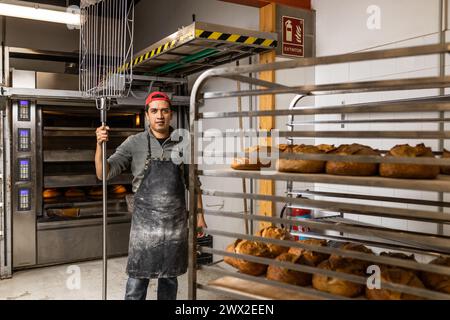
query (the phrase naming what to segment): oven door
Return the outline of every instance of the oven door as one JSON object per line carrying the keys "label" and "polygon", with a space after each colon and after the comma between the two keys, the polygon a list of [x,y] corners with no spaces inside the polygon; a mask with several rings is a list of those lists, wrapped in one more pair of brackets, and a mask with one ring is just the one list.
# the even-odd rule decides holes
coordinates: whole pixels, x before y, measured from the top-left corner
{"label": "oven door", "polygon": [[[42,187],[36,197],[40,202],[37,221],[37,265],[44,265],[66,263],[101,258],[102,254],[102,225],[103,221],[102,182],[96,178],[94,158],[96,145],[95,138],[95,130],[99,123],[98,112],[94,106],[71,105],[54,105],[40,103],[37,109],[41,111],[43,127],[39,135],[42,137],[41,164]],[[108,256],[122,256],[127,254],[131,216],[129,214],[125,198],[127,194],[131,194],[132,173],[127,171],[108,181]],[[111,129],[108,145],[108,154],[112,153],[127,137],[143,131],[143,111],[141,107],[138,109],[112,106],[108,114],[108,122]]]}

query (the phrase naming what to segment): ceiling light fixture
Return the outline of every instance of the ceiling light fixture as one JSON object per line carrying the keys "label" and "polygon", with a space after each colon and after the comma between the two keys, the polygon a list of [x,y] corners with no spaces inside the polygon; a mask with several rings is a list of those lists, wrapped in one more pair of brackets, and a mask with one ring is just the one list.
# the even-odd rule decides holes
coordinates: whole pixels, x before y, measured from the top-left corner
{"label": "ceiling light fixture", "polygon": [[70,12],[70,10],[66,11],[47,9],[43,6],[38,4],[32,4],[16,1],[0,1],[0,15],[5,16],[37,20],[57,23],[61,23],[69,25],[80,26],[80,14],[78,13]]}

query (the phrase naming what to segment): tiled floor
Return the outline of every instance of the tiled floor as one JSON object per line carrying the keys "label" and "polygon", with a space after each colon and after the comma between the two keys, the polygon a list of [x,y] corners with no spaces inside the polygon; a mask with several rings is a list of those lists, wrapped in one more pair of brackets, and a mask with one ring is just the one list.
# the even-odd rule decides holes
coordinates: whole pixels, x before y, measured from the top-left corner
{"label": "tiled floor", "polygon": [[[102,261],[98,260],[74,264],[54,266],[18,271],[14,273],[11,279],[0,280],[0,299],[8,299],[13,300],[17,299],[38,300],[45,299],[68,300],[90,300],[101,299],[102,287]],[[126,257],[108,259],[108,299],[113,300],[123,300],[124,293],[127,276],[125,272],[126,261]],[[187,299],[187,273],[179,277],[179,284],[178,299]],[[198,299],[226,299],[225,297],[221,297],[216,294],[198,290]],[[150,282],[147,299],[155,299],[156,295],[156,279]],[[205,283],[214,276],[200,271],[197,276],[199,282]]]}

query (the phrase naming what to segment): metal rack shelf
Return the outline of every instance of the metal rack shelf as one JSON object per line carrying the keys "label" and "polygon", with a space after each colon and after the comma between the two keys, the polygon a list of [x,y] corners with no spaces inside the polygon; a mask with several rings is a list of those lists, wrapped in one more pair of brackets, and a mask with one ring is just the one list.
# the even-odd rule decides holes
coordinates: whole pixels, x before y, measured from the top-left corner
{"label": "metal rack shelf", "polygon": [[361,195],[362,194],[335,193],[337,192],[325,192],[306,190],[294,190],[292,191],[287,191],[286,193],[291,196],[294,195],[314,195],[327,197],[352,199],[369,200],[388,202],[399,202],[405,204],[412,204],[430,206],[446,207],[450,207],[450,202],[435,201],[427,200],[420,200],[408,198],[393,197],[389,197],[373,196],[365,194]]}
{"label": "metal rack shelf", "polygon": [[313,174],[287,173],[275,171],[250,171],[227,169],[221,170],[198,170],[199,175],[218,177],[234,177],[270,180],[295,181],[300,182],[312,182],[330,184],[352,185],[372,187],[392,188],[427,191],[450,192],[450,176],[443,175],[439,175],[437,179],[432,180],[406,179],[387,178],[374,176],[368,177],[346,176],[342,176],[323,174]]}
{"label": "metal rack shelf", "polygon": [[[100,214],[96,217],[67,220],[56,221],[46,222],[37,222],[37,230],[50,230],[64,228],[84,227],[98,225],[102,224],[101,212],[98,213]],[[116,212],[116,215],[112,214],[108,216],[108,224],[111,225],[113,224],[130,222],[132,217],[126,212]]]}
{"label": "metal rack shelf", "polygon": [[[413,139],[446,139],[450,138],[450,132],[430,131],[276,131],[276,135],[279,137],[308,138],[354,138],[367,139],[380,138]],[[239,137],[242,133],[246,136],[261,136],[266,135],[270,137],[274,135],[270,132],[264,131],[255,131],[253,130],[248,132],[244,131],[242,132],[238,131],[234,132],[225,132],[221,135],[224,137]],[[209,133],[207,132],[199,136],[206,137],[217,137],[217,133],[213,132]]]}
{"label": "metal rack shelf", "polygon": [[[272,160],[284,159],[299,160],[315,160],[328,161],[351,162],[374,163],[393,163],[414,164],[435,165],[450,166],[450,158],[444,158],[420,157],[415,158],[411,157],[390,157],[366,155],[352,155],[351,159],[348,156],[336,154],[312,154],[280,153],[275,151],[269,156],[262,153],[261,151],[258,157],[261,161],[268,163]],[[210,159],[218,158],[222,160],[222,158],[231,159],[235,157],[250,157],[253,155],[247,152],[223,153],[208,153],[199,152],[198,154]],[[434,154],[442,155],[442,152],[434,152]],[[378,150],[381,153],[385,153],[388,151]],[[256,155],[253,153],[255,162],[256,164]],[[270,169],[266,168],[267,173]],[[285,138],[291,138],[289,135]]]}
{"label": "metal rack shelf", "polygon": [[[72,149],[70,150],[47,150],[43,151],[44,157],[44,162],[94,162],[95,150],[78,150]],[[107,156],[113,155],[114,150],[107,150]]]}
{"label": "metal rack shelf", "polygon": [[447,214],[441,212],[437,212],[426,210],[417,210],[391,207],[368,205],[364,205],[341,202],[338,203],[331,201],[312,200],[307,198],[295,198],[254,194],[235,193],[227,192],[203,190],[202,194],[211,196],[215,196],[261,200],[277,202],[289,202],[295,204],[301,205],[305,208],[319,209],[338,212],[341,213],[348,213],[384,217],[422,221],[446,223],[449,224],[450,220]]}
{"label": "metal rack shelf", "polygon": [[423,98],[396,100],[391,100],[376,102],[353,104],[334,106],[329,106],[318,108],[313,106],[307,107],[301,107],[293,109],[264,110],[260,111],[226,112],[199,112],[198,118],[201,119],[244,117],[273,116],[310,115],[339,114],[351,114],[356,113],[360,114],[369,113],[373,113],[424,112],[450,111],[450,96],[439,96]]}
{"label": "metal rack shelf", "polygon": [[[101,181],[99,181],[95,175],[77,175],[69,176],[66,174],[61,175],[47,176],[44,177],[44,188],[74,187],[88,186],[92,186],[96,185],[101,186]],[[130,184],[132,180],[132,174],[122,174],[108,181],[108,183],[113,184]]]}
{"label": "metal rack shelf", "polygon": [[[49,137],[50,136],[54,137],[57,136],[63,136],[84,137],[88,137],[95,136],[95,128],[65,127],[44,127],[43,136]],[[144,130],[140,128],[133,129],[129,128],[124,129],[120,128],[114,128],[110,130],[110,137],[128,137]]]}
{"label": "metal rack shelf", "polygon": [[171,35],[147,47],[136,54],[131,61],[121,67],[127,69],[132,67],[134,72],[142,72],[159,76],[166,75],[185,76],[213,67],[241,59],[252,55],[269,51],[277,47],[277,35],[273,33],[260,32],[201,22],[195,22],[190,25],[182,28]]}
{"label": "metal rack shelf", "polygon": [[[444,111],[450,111],[450,96],[444,95],[320,107],[296,107],[297,101],[306,96],[442,88],[450,87],[450,77],[443,75],[432,77],[413,78],[290,86],[262,81],[246,75],[256,72],[282,70],[323,65],[449,53],[450,43],[308,58],[249,66],[218,68],[211,69],[200,75],[192,89],[190,116],[191,125],[190,208],[190,230],[195,230],[197,212],[226,219],[306,227],[310,230],[301,236],[342,242],[351,241],[379,249],[414,253],[430,259],[439,256],[450,257],[450,236],[444,234],[420,232],[364,223],[340,217],[317,219],[291,219],[230,211],[198,209],[196,200],[198,193],[218,198],[252,199],[261,201],[286,203],[291,207],[311,208],[325,212],[358,214],[364,216],[392,218],[402,221],[416,221],[431,222],[441,226],[450,224],[449,214],[443,211],[450,205],[441,198],[437,200],[424,200],[366,194],[353,194],[342,192],[297,191],[292,188],[295,182],[426,191],[444,193],[450,192],[450,176],[440,175],[435,179],[396,179],[377,176],[362,177],[278,172],[272,167],[257,171],[208,168],[208,164],[221,164],[229,162],[206,162],[201,160],[219,157],[223,159],[248,155],[244,153],[211,153],[199,151],[203,137],[216,138],[240,137],[254,142],[259,138],[271,137],[272,146],[276,147],[278,138],[285,138],[291,144],[298,138],[314,138],[401,139],[444,140],[450,138],[449,132],[442,125],[449,120],[444,115]],[[195,299],[197,289],[233,294],[239,297],[250,297],[238,281],[252,281],[260,285],[270,286],[275,290],[287,289],[304,296],[316,299],[336,299],[344,297],[330,296],[310,287],[291,286],[286,284],[222,269],[218,266],[202,268],[225,277],[206,284],[197,282],[195,258],[197,251],[235,257],[262,264],[275,265],[312,274],[321,274],[364,285],[367,278],[318,268],[247,255],[241,255],[211,248],[197,247],[195,234],[191,231],[189,241],[189,298]],[[291,241],[264,238],[253,235],[214,229],[206,229],[207,234],[229,238],[230,242],[236,238],[300,248],[404,268],[450,275],[450,268],[426,263],[345,250],[330,246],[324,247]],[[294,115],[311,116],[329,114],[375,114],[374,123],[435,123],[441,126],[436,130],[403,130],[332,130],[328,131],[310,130],[298,130],[298,126],[320,124],[371,123],[372,119],[312,120],[295,120]],[[254,111],[241,111],[227,110],[219,112],[202,112],[201,108],[208,99],[216,99],[293,93],[297,95],[285,109]],[[265,116],[289,116],[286,131],[273,130],[269,132],[250,130],[233,131],[220,134],[198,131],[198,122],[221,118],[260,117]],[[424,158],[372,156],[354,156],[327,154],[290,154],[260,155],[260,160],[291,159],[376,163],[394,163],[441,166],[449,165],[448,159],[440,158],[442,149],[433,151],[437,157]],[[195,184],[198,176],[234,179],[248,179],[282,181],[288,182],[288,190],[284,196],[218,190],[196,189]],[[203,92],[206,83],[212,78],[224,78],[256,85],[257,89],[210,92]],[[450,295],[428,289],[422,289],[382,281],[383,288],[431,299],[450,299]],[[407,114],[412,112],[439,113],[439,117],[432,115],[428,118],[411,117]],[[407,206],[397,207],[398,203],[410,205],[424,205],[427,209],[413,209]],[[392,114],[386,119],[377,119],[376,113]],[[235,287],[227,285],[225,279],[234,278]],[[306,194],[315,198],[295,198],[299,194]]]}

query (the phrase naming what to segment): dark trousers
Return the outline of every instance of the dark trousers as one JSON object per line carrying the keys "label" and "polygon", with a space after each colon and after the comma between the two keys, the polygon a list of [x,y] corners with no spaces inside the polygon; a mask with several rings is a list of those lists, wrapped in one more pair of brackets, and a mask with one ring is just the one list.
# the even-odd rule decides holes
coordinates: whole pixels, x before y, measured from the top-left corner
{"label": "dark trousers", "polygon": [[[146,300],[147,293],[147,289],[149,284],[149,279],[138,279],[129,277],[126,286],[125,300]],[[176,277],[172,278],[158,278],[157,297],[158,300],[176,300],[177,295],[178,283],[177,278]]]}

